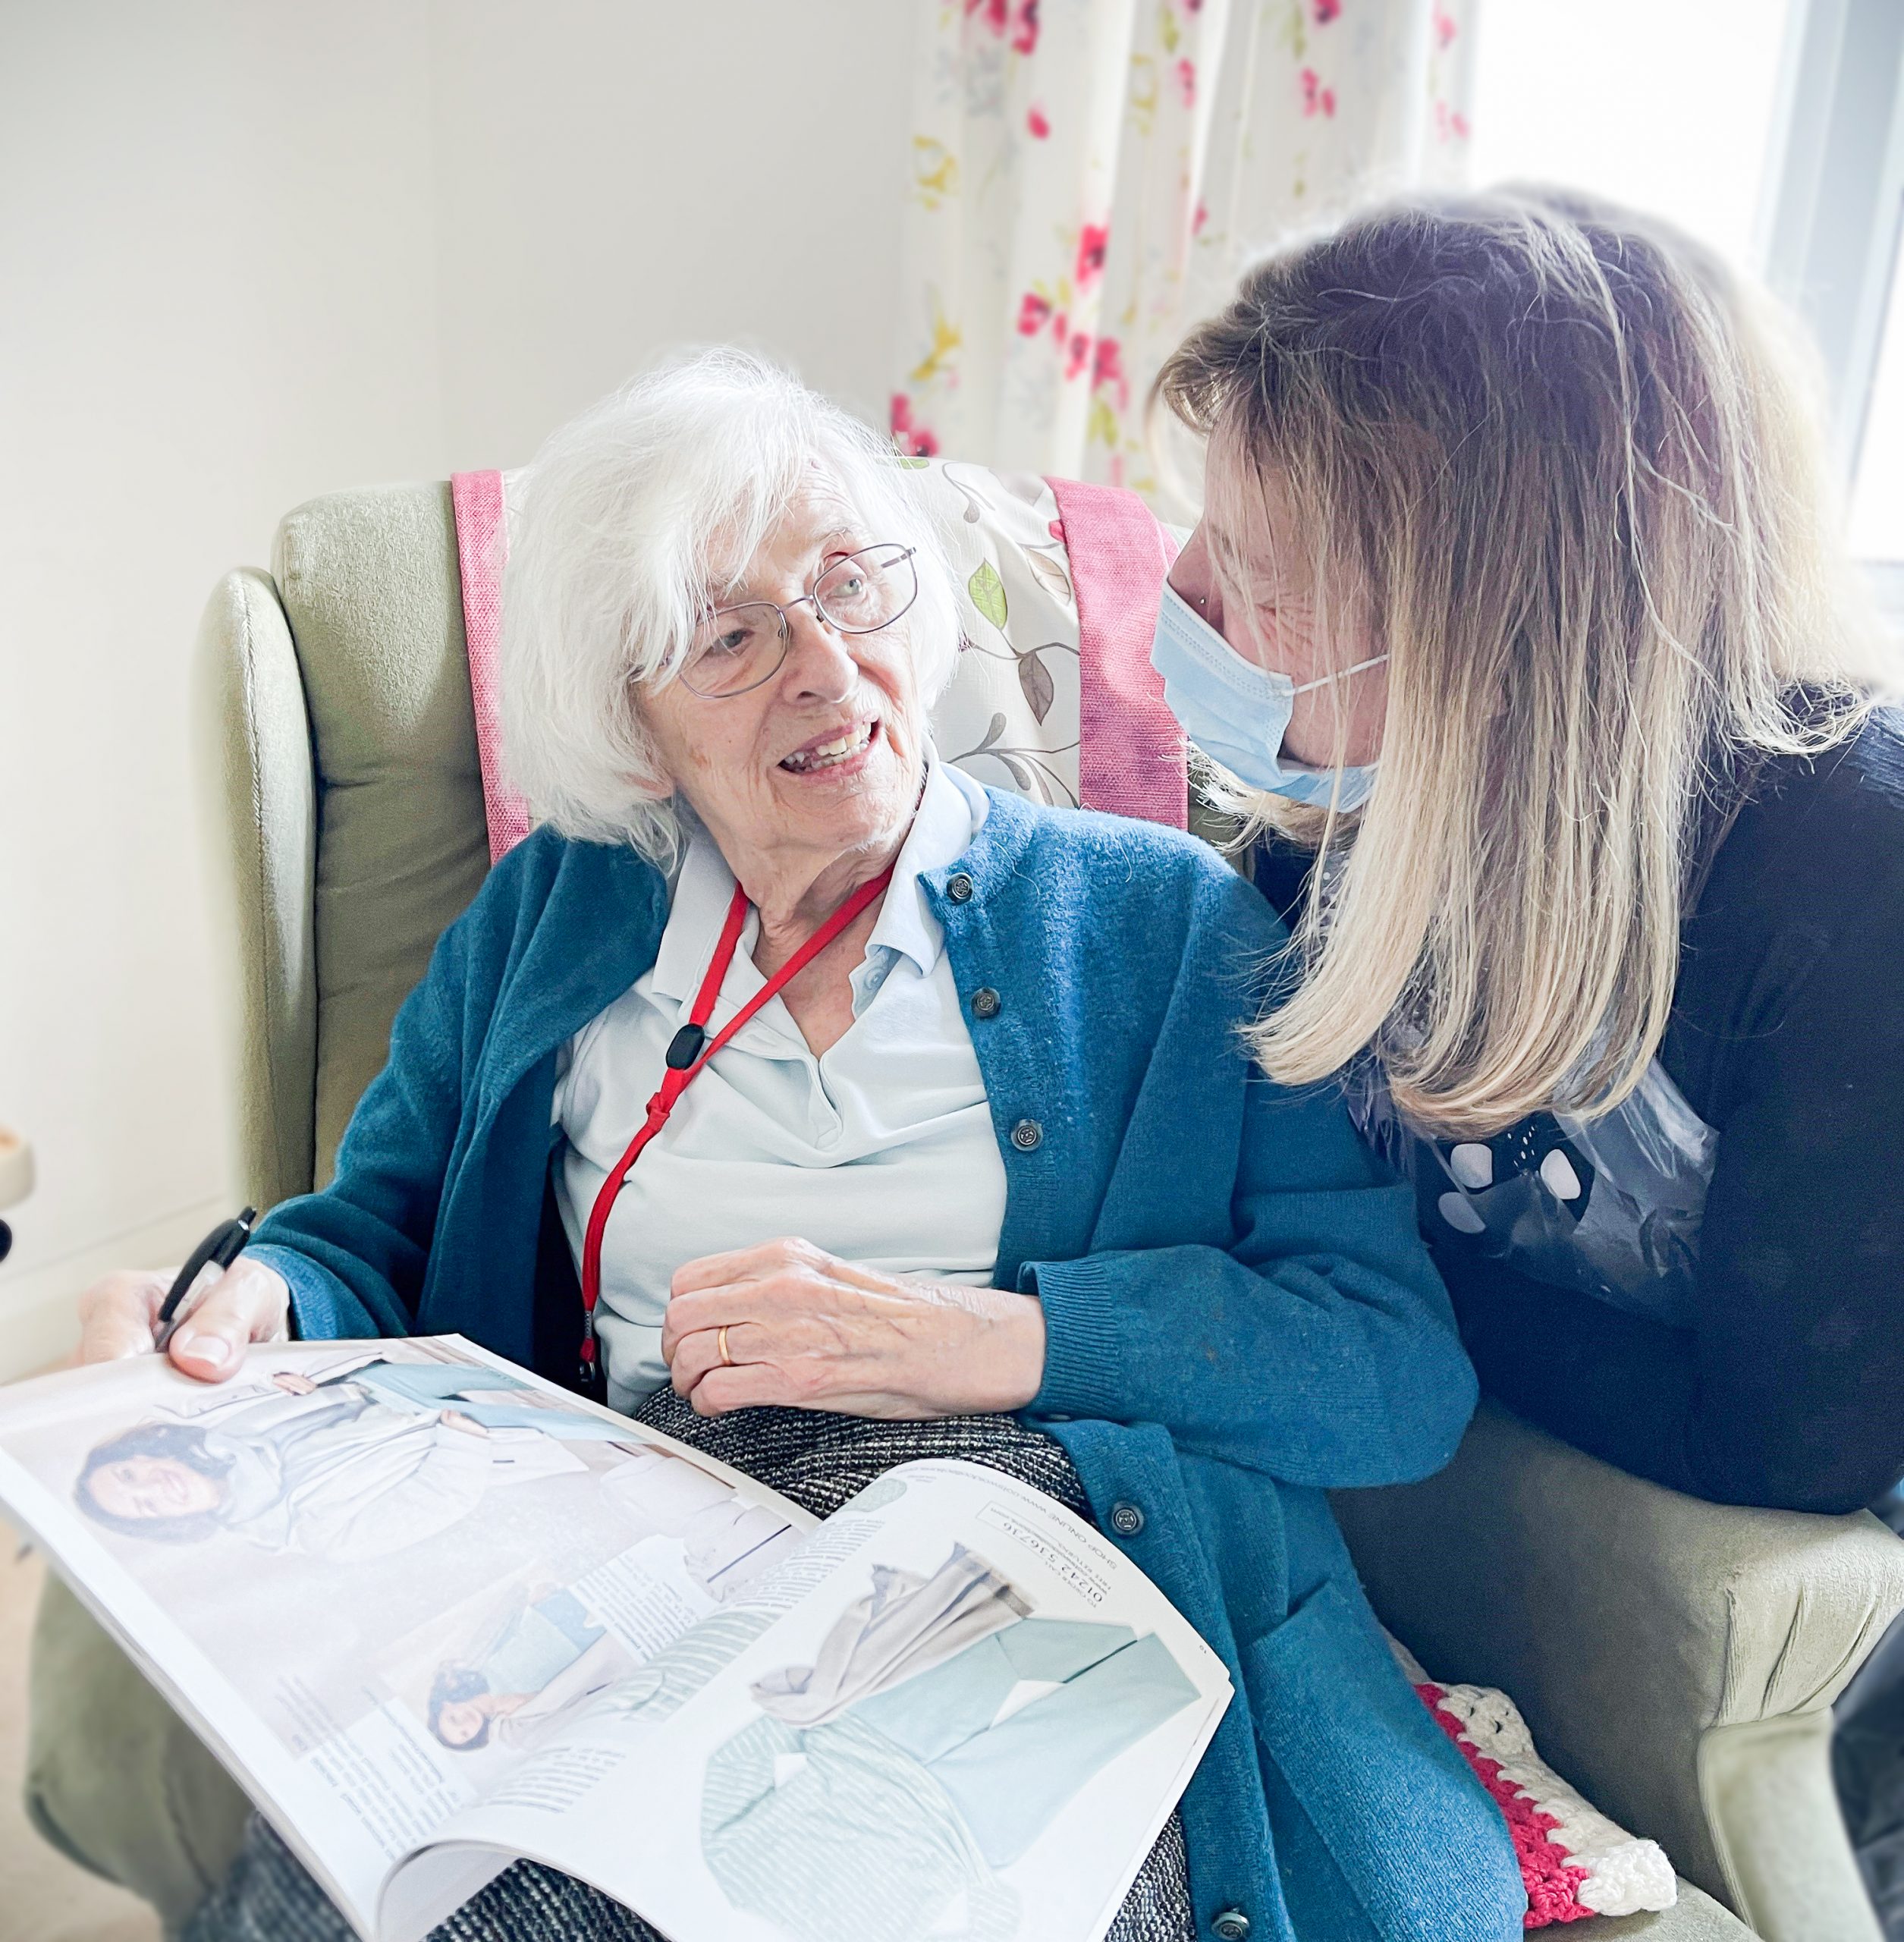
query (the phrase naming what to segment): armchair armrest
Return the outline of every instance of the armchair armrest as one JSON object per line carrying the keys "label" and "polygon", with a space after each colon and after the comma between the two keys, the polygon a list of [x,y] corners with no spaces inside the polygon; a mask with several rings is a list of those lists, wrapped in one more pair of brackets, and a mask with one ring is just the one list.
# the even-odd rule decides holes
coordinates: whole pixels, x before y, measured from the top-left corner
{"label": "armchair armrest", "polygon": [[1679,1872],[1728,1903],[1770,1942],[1802,1937],[1875,1942],[1878,1934],[1836,1805],[1829,1768],[1830,1705],[1904,1603],[1904,1545],[1868,1512],[1835,1518],[1711,1505],[1630,1477],[1485,1404],[1449,1468],[1416,1486],[1335,1494],[1334,1506],[1377,1612],[1438,1678],[1500,1687],[1520,1707],[1545,1758],[1618,1821],[1660,1842]]}
{"label": "armchair armrest", "polygon": [[225,966],[234,1017],[240,1171],[246,1196],[262,1209],[313,1186],[315,1127],[312,1108],[317,1052],[317,1008],[313,918],[317,826],[315,774],[306,697],[290,627],[272,578],[254,568],[228,573],[212,595],[200,627],[194,671],[197,765],[207,798],[203,819],[216,847],[207,867],[221,934],[234,941]]}

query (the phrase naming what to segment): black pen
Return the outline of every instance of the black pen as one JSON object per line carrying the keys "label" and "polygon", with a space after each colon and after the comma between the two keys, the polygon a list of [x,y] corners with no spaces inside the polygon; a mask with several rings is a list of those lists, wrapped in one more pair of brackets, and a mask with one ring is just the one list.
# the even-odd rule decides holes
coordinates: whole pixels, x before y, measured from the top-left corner
{"label": "black pen", "polygon": [[178,1312],[186,1295],[206,1266],[215,1265],[222,1271],[230,1266],[248,1242],[257,1209],[247,1205],[236,1218],[220,1224],[201,1242],[178,1272],[157,1314],[156,1328],[155,1350],[163,1353],[184,1315]]}

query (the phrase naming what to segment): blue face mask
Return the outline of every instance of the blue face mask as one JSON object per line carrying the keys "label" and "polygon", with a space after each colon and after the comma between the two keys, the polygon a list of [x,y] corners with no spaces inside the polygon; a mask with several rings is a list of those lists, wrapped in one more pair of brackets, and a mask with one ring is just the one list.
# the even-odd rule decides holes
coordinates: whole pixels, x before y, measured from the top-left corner
{"label": "blue face mask", "polygon": [[1346,766],[1339,770],[1311,768],[1283,758],[1281,749],[1296,696],[1386,661],[1385,654],[1298,687],[1286,674],[1267,671],[1243,658],[1165,582],[1152,652],[1152,664],[1164,680],[1165,699],[1187,736],[1207,756],[1252,787],[1309,805],[1347,812],[1362,806],[1373,790],[1378,765]]}

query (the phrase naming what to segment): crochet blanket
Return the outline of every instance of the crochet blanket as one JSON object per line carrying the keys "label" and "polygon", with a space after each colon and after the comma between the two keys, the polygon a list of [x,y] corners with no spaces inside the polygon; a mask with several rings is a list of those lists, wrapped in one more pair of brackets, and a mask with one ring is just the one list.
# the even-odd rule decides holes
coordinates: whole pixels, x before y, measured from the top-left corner
{"label": "crochet blanket", "polygon": [[1677,1899],[1675,1871],[1657,1843],[1629,1834],[1600,1812],[1541,1760],[1521,1714],[1506,1695],[1494,1689],[1434,1682],[1405,1647],[1390,1636],[1390,1645],[1432,1716],[1463,1755],[1508,1821],[1528,1894],[1527,1929],[1581,1920],[1595,1915],[1619,1915],[1668,1909]]}

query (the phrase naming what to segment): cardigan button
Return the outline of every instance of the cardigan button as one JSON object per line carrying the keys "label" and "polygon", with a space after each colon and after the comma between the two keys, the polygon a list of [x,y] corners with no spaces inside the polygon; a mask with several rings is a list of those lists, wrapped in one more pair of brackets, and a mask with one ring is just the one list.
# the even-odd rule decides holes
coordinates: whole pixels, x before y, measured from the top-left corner
{"label": "cardigan button", "polygon": [[1112,1506],[1109,1520],[1113,1532],[1123,1538],[1133,1538],[1143,1530],[1145,1522],[1144,1513],[1138,1505],[1128,1500],[1120,1500]]}
{"label": "cardigan button", "polygon": [[1042,1143],[1043,1131],[1040,1122],[1026,1117],[1020,1120],[1012,1128],[1010,1136],[1013,1147],[1020,1152],[1028,1153],[1035,1150]]}
{"label": "cardigan button", "polygon": [[1221,1911],[1213,1919],[1211,1925],[1213,1934],[1222,1942],[1246,1942],[1252,1926],[1247,1917],[1240,1909],[1232,1907]]}
{"label": "cardigan button", "polygon": [[963,904],[970,900],[973,894],[972,880],[969,875],[962,872],[954,875],[948,879],[946,888],[947,896],[953,903]]}
{"label": "cardigan button", "polygon": [[994,988],[982,987],[974,992],[971,1001],[972,1013],[979,1020],[990,1020],[999,1014],[1002,1002],[999,994]]}

